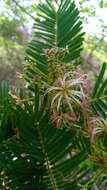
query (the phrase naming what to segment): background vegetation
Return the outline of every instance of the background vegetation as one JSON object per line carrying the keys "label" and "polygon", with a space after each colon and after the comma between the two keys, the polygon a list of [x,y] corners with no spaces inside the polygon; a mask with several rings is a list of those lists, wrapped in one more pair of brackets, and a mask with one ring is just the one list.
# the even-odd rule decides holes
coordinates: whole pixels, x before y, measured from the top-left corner
{"label": "background vegetation", "polygon": [[[100,17],[100,14],[105,12],[107,5],[105,1],[96,1],[92,4],[93,1],[75,1],[77,9],[73,1],[67,0],[49,0],[36,2],[32,1],[24,1],[9,0],[5,1],[1,1],[0,36],[1,49],[0,54],[1,79],[0,86],[0,179],[0,189],[19,190],[74,190],[102,190],[107,188],[107,175],[106,171],[107,167],[107,77],[106,72],[107,68],[106,59],[106,44],[107,38],[106,33],[105,16]],[[21,83],[18,77],[19,73],[22,73],[21,77],[27,81]],[[80,20],[78,8],[80,10],[81,20]],[[30,32],[33,24],[33,34]],[[84,31],[86,32],[84,40]],[[81,19],[83,22],[83,30]],[[84,41],[84,49],[82,45]]]}
{"label": "background vegetation", "polygon": [[[31,30],[33,25],[36,14],[36,7],[39,1],[30,1],[26,0],[22,1],[12,0],[1,0],[0,17],[0,72],[1,70],[0,76],[0,80],[9,80],[13,84],[21,85],[17,77],[17,72],[21,72],[23,67],[25,51],[25,47],[31,38],[32,34]],[[99,63],[106,61],[107,45],[107,31],[106,16],[107,4],[106,0],[96,0],[92,1],[92,0],[88,1],[82,0],[74,0],[79,9],[81,18],[83,20],[84,26],[83,30],[86,32],[83,53],[82,51],[81,58],[81,62],[86,64],[84,69],[87,69],[94,72],[95,76],[97,73]]]}

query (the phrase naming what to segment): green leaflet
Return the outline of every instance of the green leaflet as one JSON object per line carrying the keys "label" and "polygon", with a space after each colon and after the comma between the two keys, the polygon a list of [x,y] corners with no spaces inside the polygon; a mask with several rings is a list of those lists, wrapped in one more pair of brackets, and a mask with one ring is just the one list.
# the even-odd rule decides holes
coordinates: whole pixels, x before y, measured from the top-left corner
{"label": "green leaflet", "polygon": [[105,62],[104,64],[103,64],[101,69],[97,80],[94,87],[92,95],[92,105],[96,113],[103,118],[106,119],[107,115],[107,79],[105,75],[106,69],[107,67]]}

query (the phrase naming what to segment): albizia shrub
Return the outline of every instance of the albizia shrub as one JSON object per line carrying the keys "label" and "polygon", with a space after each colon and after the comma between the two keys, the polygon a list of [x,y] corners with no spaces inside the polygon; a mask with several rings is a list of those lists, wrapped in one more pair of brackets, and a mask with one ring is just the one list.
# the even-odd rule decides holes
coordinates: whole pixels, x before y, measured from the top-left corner
{"label": "albizia shrub", "polygon": [[40,3],[37,8],[37,16],[34,25],[34,33],[33,38],[26,51],[26,58],[27,62],[24,67],[23,77],[26,81],[26,85],[24,89],[19,89],[11,86],[5,82],[0,83],[0,153],[0,189],[18,190],[94,190],[105,187],[107,182],[107,128],[107,79],[105,75],[106,67],[106,63],[102,64],[100,72],[94,85],[90,80],[88,74],[83,72],[77,60],[81,53],[84,34],[82,31],[82,24],[79,17],[79,13],[73,1],[69,0],[46,0],[46,3]]}

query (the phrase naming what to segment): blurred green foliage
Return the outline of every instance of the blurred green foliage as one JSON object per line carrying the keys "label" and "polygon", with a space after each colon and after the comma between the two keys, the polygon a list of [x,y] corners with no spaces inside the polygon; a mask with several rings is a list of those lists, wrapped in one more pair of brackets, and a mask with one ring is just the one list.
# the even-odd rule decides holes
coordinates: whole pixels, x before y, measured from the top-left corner
{"label": "blurred green foliage", "polygon": [[[36,2],[27,0],[24,1],[20,0],[1,0],[0,17],[0,70],[2,71],[1,75],[0,80],[2,80],[6,79],[12,81],[16,81],[16,72],[19,71],[21,72],[23,63],[24,63],[24,59],[23,61],[24,55],[25,47],[31,37],[31,29],[34,21],[36,8],[37,0]],[[107,47],[107,27],[105,22],[104,21],[103,15],[98,16],[98,10],[101,11],[106,10],[107,6],[107,2],[106,0],[102,0],[96,1],[95,5],[92,0],[88,1],[84,0],[75,0],[75,1],[78,5],[79,9],[81,13],[81,18],[84,22],[84,26],[87,27],[89,22],[90,17],[93,21],[96,18],[99,23],[99,34],[86,32],[86,36],[85,38],[83,55],[89,55],[87,61],[86,57],[82,56],[83,62],[88,63],[92,62],[92,58],[91,60],[90,57],[95,59],[99,62],[106,61]],[[14,77],[10,79],[9,73],[11,73],[15,73],[11,75]],[[4,69],[8,66],[8,69]]]}

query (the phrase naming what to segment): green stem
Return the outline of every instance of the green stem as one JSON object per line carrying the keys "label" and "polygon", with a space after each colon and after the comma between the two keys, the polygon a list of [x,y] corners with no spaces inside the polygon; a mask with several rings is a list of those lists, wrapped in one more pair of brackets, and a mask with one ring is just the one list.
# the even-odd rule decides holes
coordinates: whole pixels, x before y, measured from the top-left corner
{"label": "green stem", "polygon": [[103,96],[96,98],[94,98],[90,101],[92,102],[105,99],[106,97],[107,99],[107,95]]}
{"label": "green stem", "polygon": [[50,166],[50,163],[48,157],[47,151],[46,151],[44,139],[43,140],[41,132],[38,127],[38,132],[40,139],[42,150],[45,157],[47,168],[50,176],[50,180],[52,185],[52,190],[57,190],[57,187],[56,182],[53,175],[52,170]]}

